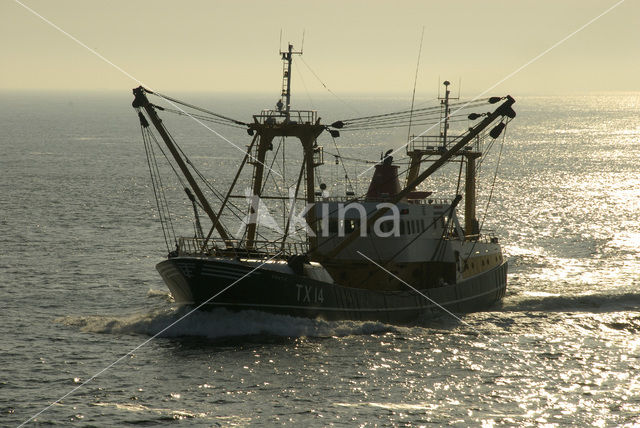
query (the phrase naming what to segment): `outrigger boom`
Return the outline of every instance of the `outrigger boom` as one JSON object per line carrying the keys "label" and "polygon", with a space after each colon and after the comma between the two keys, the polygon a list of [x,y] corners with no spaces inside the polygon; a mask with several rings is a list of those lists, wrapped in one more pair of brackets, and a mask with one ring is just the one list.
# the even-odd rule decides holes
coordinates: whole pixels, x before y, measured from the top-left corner
{"label": "outrigger boom", "polygon": [[[501,105],[495,110],[487,115],[481,122],[470,128],[466,134],[454,145],[446,151],[424,171],[406,185],[406,187],[398,193],[390,198],[389,203],[394,204],[407,197],[409,193],[413,191],[427,178],[446,163],[450,159],[463,149],[468,143],[485,129],[491,125],[497,118],[507,117],[511,118],[515,117],[515,112],[511,106],[516,102],[511,96],[507,95]],[[344,240],[329,253],[321,258],[332,258],[336,256],[359,236],[360,230],[359,226],[344,239]],[[388,212],[390,208],[386,207],[378,210],[367,219],[366,227],[369,228],[380,218]],[[420,160],[418,159],[413,163],[419,165]]]}
{"label": "outrigger boom", "polygon": [[[175,146],[153,106],[149,101],[146,95],[147,90],[141,86],[133,89],[134,99],[132,106],[135,108],[143,108],[146,112],[154,126],[162,138],[199,201],[205,211],[215,226],[217,224],[217,230],[223,240],[228,241],[230,238],[213,211],[209,203]],[[140,116],[141,124],[147,123],[143,116]]]}

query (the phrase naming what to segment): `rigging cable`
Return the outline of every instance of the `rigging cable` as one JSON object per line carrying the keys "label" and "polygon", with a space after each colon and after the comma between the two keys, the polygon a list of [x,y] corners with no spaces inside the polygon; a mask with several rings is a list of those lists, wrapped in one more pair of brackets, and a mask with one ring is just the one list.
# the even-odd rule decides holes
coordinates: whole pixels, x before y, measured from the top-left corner
{"label": "rigging cable", "polygon": [[[191,188],[184,181],[182,177],[175,168],[173,164],[168,156],[158,141],[153,133],[149,130],[148,132],[158,148],[160,150],[168,164],[170,166],[181,185],[182,188],[187,189]],[[199,219],[195,210],[195,206],[199,207],[204,211],[202,204],[196,199],[192,200],[194,206],[195,221],[194,228],[196,231],[196,235],[199,228],[202,229],[199,225]],[[179,148],[179,147],[174,140],[174,145]],[[175,232],[173,232],[174,238],[175,240]],[[168,202],[167,204],[167,212],[168,210]],[[173,224],[172,227],[173,230]]]}
{"label": "rigging cable", "polygon": [[[409,122],[406,118],[401,121],[388,119],[384,121],[378,121],[369,123],[355,124],[351,127],[347,127],[350,125],[345,125],[349,131],[379,129],[401,128],[407,126]],[[428,119],[426,116],[419,120],[414,120],[413,124],[414,126],[423,125],[436,125],[442,121],[436,117]],[[459,115],[454,120],[452,115],[452,119],[447,120],[450,123],[454,123],[463,122],[469,120],[465,117],[461,117]]]}
{"label": "rigging cable", "polygon": [[217,124],[231,127],[241,129],[246,129],[246,126],[238,125],[232,122],[222,120],[208,116],[200,114],[192,113],[187,113],[183,111],[177,109],[173,109],[165,107],[161,107],[156,105],[152,105],[156,108],[160,107],[163,110],[178,115],[187,117],[196,118],[200,120],[206,121]]}
{"label": "rigging cable", "polygon": [[378,161],[373,161],[356,158],[351,157],[343,156],[337,153],[335,154],[329,151],[325,150],[324,151],[324,152],[332,156],[340,158],[347,160],[368,164],[377,164],[380,162]]}
{"label": "rigging cable", "polygon": [[154,167],[156,172],[157,181],[160,191],[159,190],[161,204],[164,204],[164,208],[166,213],[164,217],[170,231],[174,242],[177,242],[169,207],[169,204],[167,200],[166,195],[165,188],[163,183],[153,145],[149,144],[151,155],[154,163]]}
{"label": "rigging cable", "polygon": [[170,249],[168,233],[166,229],[164,221],[163,222],[164,207],[161,207],[159,200],[158,191],[156,187],[155,172],[152,167],[152,162],[147,140],[144,129],[141,124],[141,129],[143,138],[143,142],[145,150],[145,153],[150,175],[151,179],[152,187],[154,193],[154,197],[158,213],[159,219],[163,233],[165,244],[167,248],[167,252],[171,251]]}
{"label": "rigging cable", "polygon": [[[191,167],[198,176],[219,201],[223,202],[224,198],[222,194],[215,189],[207,179],[200,171],[191,161],[181,148],[176,142],[167,129],[166,131],[173,142],[174,145],[184,158],[186,163],[191,166]],[[236,210],[230,209],[230,211],[236,218],[242,220],[242,214],[240,214],[244,211],[231,201],[227,201],[229,206]],[[233,236],[226,227],[225,229],[230,236]],[[225,226],[219,221],[218,221],[223,228]],[[264,237],[259,234],[259,236]],[[202,207],[203,207],[199,204],[198,205]]]}
{"label": "rigging cable", "polygon": [[305,92],[313,110],[317,110],[314,104],[310,94],[307,87],[306,83],[302,74],[297,67],[295,69],[297,74],[301,81],[305,90]]}
{"label": "rigging cable", "polygon": [[166,197],[162,183],[158,166],[150,136],[153,137],[153,135],[141,122],[141,130],[145,152],[153,189],[156,205],[167,250],[169,252],[171,251],[170,240],[172,234],[175,243],[175,234]]}
{"label": "rigging cable", "polygon": [[[483,227],[486,217],[488,210],[489,205],[491,201],[499,168],[503,149],[506,136],[506,124],[510,123],[510,118],[505,121],[505,126],[504,130],[502,134],[502,140],[498,157],[497,162],[496,168],[492,182],[490,192],[484,212],[482,222],[480,223],[479,230],[481,231]],[[464,260],[465,266],[473,253],[476,244],[479,240],[475,240],[468,257]]]}
{"label": "rigging cable", "polygon": [[[394,176],[389,178],[386,182],[399,178],[403,174],[405,173],[410,169],[408,168],[399,172]],[[462,138],[463,138],[466,133],[461,134],[450,140],[450,144],[455,145]],[[318,245],[318,248],[334,240],[338,236],[331,236],[330,239],[325,240],[324,242]],[[349,203],[356,201],[365,197],[366,193],[359,196],[355,196],[349,200]],[[373,210],[367,213],[367,217],[377,210],[373,208]],[[332,210],[329,214],[330,215],[336,212],[336,210]],[[428,161],[425,159],[420,163]],[[302,230],[300,227],[297,231]]]}
{"label": "rigging cable", "polygon": [[[412,110],[404,110],[400,111],[379,114],[354,118],[344,119],[342,120],[346,127],[349,123],[376,120],[379,119],[392,119],[396,117],[407,117],[412,114]],[[450,107],[455,107],[459,105],[466,109],[474,108],[477,106],[484,105],[490,99],[486,98],[487,99],[480,99],[469,102],[465,102],[461,101],[456,103],[450,103]],[[426,107],[419,109],[414,109],[413,114],[419,113],[424,114],[435,114],[439,115],[441,112],[441,105]]]}
{"label": "rigging cable", "polygon": [[349,177],[348,173],[341,156],[335,139],[332,135],[331,137],[332,139],[338,156],[336,157],[340,159],[340,164],[341,164],[345,174],[345,180],[346,178],[348,184],[352,191],[354,191],[354,188]]}
{"label": "rigging cable", "polygon": [[[221,193],[216,190],[205,177],[191,161],[183,150],[177,143],[169,131],[165,127],[165,131],[177,149],[184,158],[186,163],[191,166],[194,171],[219,201],[223,202],[224,198]],[[153,134],[149,131],[150,134],[158,146],[183,187],[187,187],[169,159],[169,158],[162,148]],[[230,207],[229,211],[238,219],[242,219],[242,210],[231,201],[227,201]],[[218,220],[219,225],[224,228],[231,237],[232,235],[226,227]],[[199,200],[196,202],[201,209],[205,210]]]}
{"label": "rigging cable", "polygon": [[419,67],[424,35],[425,27],[422,27],[422,32],[421,36],[419,49],[417,62],[415,75],[414,82],[412,97],[411,102],[411,114],[409,117],[408,131],[407,140],[411,139],[410,138],[411,132],[411,127],[414,107],[415,97]]}
{"label": "rigging cable", "polygon": [[[488,199],[482,221],[480,224],[480,230],[485,222],[489,206],[491,201],[495,186],[497,176],[501,160],[504,144],[506,137],[507,126],[505,126],[503,134],[497,161],[496,168],[493,179]],[[511,120],[507,119],[505,125]]]}
{"label": "rigging cable", "polygon": [[[274,171],[274,164],[278,166],[279,172],[283,179],[283,183],[286,188],[284,165],[283,163],[283,169],[280,169],[280,165],[276,163],[277,157],[281,147],[282,146],[284,154],[284,150],[285,144],[284,137],[282,137],[279,142],[273,155],[273,158],[270,165],[269,165],[267,173],[263,181],[263,184],[260,190],[260,195],[256,195],[259,197],[263,195],[270,177],[277,191],[280,198],[284,199],[281,189],[276,180],[274,176],[271,172]],[[259,216],[256,219],[256,232],[259,236],[268,241],[259,231]],[[240,240],[244,240],[248,231],[246,227]],[[256,214],[259,212],[260,206],[254,208],[256,209]],[[250,211],[252,207],[250,205],[249,209]],[[260,204],[260,201],[257,203]]]}
{"label": "rigging cable", "polygon": [[168,96],[157,92],[152,92],[148,91],[148,93],[152,94],[164,99],[184,106],[202,112],[233,123],[237,125],[248,126],[248,124],[244,122],[231,118],[197,106],[185,102]]}
{"label": "rigging cable", "polygon": [[341,102],[354,111],[359,114],[359,111],[354,107],[345,101],[332,91],[320,78],[306,62],[301,54],[299,57],[302,62],[325,89]]}

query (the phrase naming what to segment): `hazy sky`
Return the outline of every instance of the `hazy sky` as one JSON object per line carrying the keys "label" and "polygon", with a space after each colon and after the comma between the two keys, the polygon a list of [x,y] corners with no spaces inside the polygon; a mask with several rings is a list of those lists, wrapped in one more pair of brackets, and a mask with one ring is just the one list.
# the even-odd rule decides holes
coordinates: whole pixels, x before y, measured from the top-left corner
{"label": "hazy sky", "polygon": [[[161,91],[240,91],[279,92],[281,64],[278,54],[280,34],[283,30],[283,48],[289,39],[298,49],[305,29],[304,60],[335,93],[411,93],[422,27],[426,28],[417,91],[433,93],[439,77],[456,83],[462,78],[463,94],[470,96],[489,87],[613,5],[617,0],[570,0],[346,1],[168,1],[164,0],[140,1],[20,0],[34,10],[97,51],[148,86]],[[505,82],[495,91],[516,94],[627,90],[640,91],[640,0],[628,0]],[[0,34],[2,58],[0,89],[129,90],[135,82],[11,0],[0,0]],[[297,61],[294,82],[296,90],[325,91],[303,62]]]}

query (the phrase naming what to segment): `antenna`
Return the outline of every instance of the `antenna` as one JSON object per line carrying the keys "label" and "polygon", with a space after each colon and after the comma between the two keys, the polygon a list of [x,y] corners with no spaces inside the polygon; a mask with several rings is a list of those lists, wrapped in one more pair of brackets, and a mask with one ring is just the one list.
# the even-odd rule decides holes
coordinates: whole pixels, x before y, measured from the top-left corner
{"label": "antenna", "polygon": [[[449,87],[451,83],[445,80],[443,84],[445,88],[445,94],[444,98],[439,97],[441,108],[441,129],[442,147],[447,148],[447,137],[449,126],[449,117],[450,113],[449,102],[451,100],[458,100],[460,97],[454,98],[450,96],[451,91],[450,91]],[[439,91],[440,94],[440,88]]]}
{"label": "antenna", "polygon": [[412,97],[411,102],[411,112],[409,118],[408,131],[407,140],[409,140],[411,135],[411,129],[413,113],[414,108],[415,96],[416,89],[419,69],[420,64],[420,60],[423,42],[425,28],[423,25],[421,36],[419,49],[416,68]]}
{"label": "antenna", "polygon": [[456,98],[460,99],[461,91],[461,77],[459,77],[458,92],[458,97]]}
{"label": "antenna", "polygon": [[283,30],[281,27],[280,31],[279,48],[280,53],[282,50],[282,38]]}
{"label": "antenna", "polygon": [[291,73],[292,69],[293,55],[301,55],[302,51],[294,51],[292,43],[288,43],[288,49],[285,51],[280,51],[281,58],[283,62],[283,81],[281,94],[281,98],[277,105],[278,111],[289,119],[291,88]]}
{"label": "antenna", "polygon": [[300,54],[302,54],[304,46],[305,34],[306,30],[304,28],[303,30],[302,39],[300,51]]}

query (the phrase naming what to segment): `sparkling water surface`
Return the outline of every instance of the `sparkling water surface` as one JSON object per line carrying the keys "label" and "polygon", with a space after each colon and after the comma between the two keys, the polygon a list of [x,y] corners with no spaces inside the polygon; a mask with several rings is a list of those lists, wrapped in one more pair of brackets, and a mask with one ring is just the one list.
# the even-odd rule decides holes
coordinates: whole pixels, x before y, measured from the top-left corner
{"label": "sparkling water surface", "polygon": [[[510,264],[507,298],[489,311],[398,326],[372,322],[306,320],[249,312],[195,313],[140,348],[37,417],[35,425],[115,426],[138,425],[241,426],[245,425],[338,426],[468,425],[541,426],[616,426],[640,424],[640,176],[637,165],[640,158],[640,93],[558,97],[516,97],[517,117],[509,126],[498,166],[499,143],[494,146],[480,177],[478,217],[500,237]],[[125,94],[3,93],[0,99],[0,172],[2,257],[0,261],[1,331],[0,426],[17,426],[142,343],[187,312],[176,308],[154,267],[167,253],[155,212],[138,122]],[[197,166],[222,190],[229,183],[242,156],[240,150],[185,119],[166,118],[166,123]],[[390,97],[309,100],[327,123],[341,118],[406,108],[407,100]],[[381,150],[401,146],[407,129],[397,132],[344,133],[336,142],[344,156],[376,160]],[[268,96],[185,95],[188,100],[241,119],[274,103]],[[177,226],[188,236],[190,208],[177,185],[172,183]],[[248,142],[245,131],[215,128],[242,150]],[[336,190],[339,174],[328,168],[323,179]],[[499,170],[490,206],[485,206],[497,166]],[[426,185],[436,188],[451,177],[439,175]],[[331,139],[323,136],[326,151],[334,151]],[[368,171],[359,180],[361,191],[371,175]]]}

